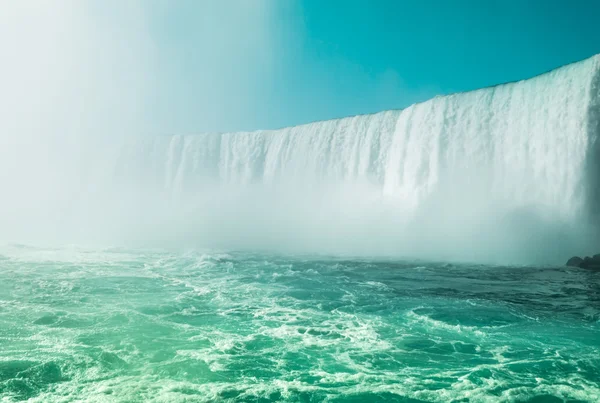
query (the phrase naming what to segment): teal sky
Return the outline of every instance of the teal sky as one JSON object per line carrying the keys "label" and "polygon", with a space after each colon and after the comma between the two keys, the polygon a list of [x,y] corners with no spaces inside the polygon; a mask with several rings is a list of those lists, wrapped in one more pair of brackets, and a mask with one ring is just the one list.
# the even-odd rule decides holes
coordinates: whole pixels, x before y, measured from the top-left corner
{"label": "teal sky", "polygon": [[[170,89],[172,98],[185,100],[186,104],[161,125],[181,131],[193,131],[206,125],[195,119],[198,102],[194,99],[204,87],[194,80],[204,69],[205,51],[195,51],[195,43],[204,41],[203,35],[215,34],[214,45],[244,50],[233,56],[219,48],[207,54],[221,60],[215,63],[215,91],[222,91],[214,97],[220,108],[230,109],[231,119],[208,125],[208,130],[232,130],[280,127],[318,120],[404,107],[435,95],[467,90],[530,77],[562,65],[600,53],[600,2],[591,0],[509,0],[499,1],[453,0],[377,1],[353,0],[255,1],[246,2],[260,8],[263,18],[254,15],[245,20],[233,10],[217,11],[210,15],[201,15],[205,10],[194,1],[174,1],[170,10],[163,10],[152,19],[161,28],[152,31],[155,39],[172,56],[162,66],[163,74],[178,75],[181,79]],[[205,18],[212,18],[213,30],[203,33],[199,26]],[[241,80],[239,93],[228,84]],[[241,17],[243,27],[230,26],[224,30],[228,23],[239,23]],[[234,36],[226,38],[218,37],[227,31]]]}
{"label": "teal sky", "polygon": [[275,128],[314,121],[404,107],[440,94],[469,90],[530,77],[600,52],[600,1],[592,0],[252,0],[86,0],[63,0],[47,1],[24,0],[0,3],[0,43],[4,52],[0,75],[3,91],[0,102],[13,118],[12,126],[29,126],[34,110],[38,127],[53,127],[55,132],[133,132],[160,134]]}

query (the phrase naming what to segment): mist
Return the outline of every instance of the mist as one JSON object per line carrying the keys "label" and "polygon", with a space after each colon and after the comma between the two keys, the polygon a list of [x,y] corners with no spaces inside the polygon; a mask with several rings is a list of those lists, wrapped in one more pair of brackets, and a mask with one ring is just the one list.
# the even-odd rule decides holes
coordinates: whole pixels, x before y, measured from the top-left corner
{"label": "mist", "polygon": [[[584,123],[590,116],[590,82],[599,78],[597,57],[531,81],[428,101],[405,110],[312,124],[284,130],[246,132],[283,118],[294,105],[281,104],[276,87],[289,60],[300,60],[301,28],[279,21],[290,10],[280,2],[141,2],[85,2],[64,0],[0,2],[0,48],[4,51],[0,72],[0,166],[1,178],[0,241],[45,244],[89,244],[111,246],[236,249],[363,256],[385,256],[506,263],[558,263],[572,254],[594,253],[596,228],[587,221],[586,190],[594,179],[586,173],[591,155]],[[393,72],[373,81],[375,92],[401,91],[401,78]],[[335,102],[337,96],[325,87],[312,92],[316,102]],[[547,104],[550,98],[567,101]]]}
{"label": "mist", "polygon": [[[136,205],[127,215],[139,210],[143,192],[136,182],[131,184],[134,195],[127,201],[110,183],[113,178],[101,172],[114,169],[110,164],[124,143],[136,138],[194,132],[222,131],[257,125],[254,117],[262,112],[255,105],[269,105],[268,77],[273,71],[282,36],[276,25],[279,6],[268,1],[250,3],[241,1],[206,2],[184,1],[168,4],[157,1],[147,1],[1,0],[0,5],[0,48],[3,52],[0,67],[0,164],[2,195],[0,218],[0,239],[8,241],[81,242],[96,238],[91,222],[103,222],[115,216],[104,206]],[[147,218],[158,214],[148,211]],[[66,226],[68,220],[77,221]]]}

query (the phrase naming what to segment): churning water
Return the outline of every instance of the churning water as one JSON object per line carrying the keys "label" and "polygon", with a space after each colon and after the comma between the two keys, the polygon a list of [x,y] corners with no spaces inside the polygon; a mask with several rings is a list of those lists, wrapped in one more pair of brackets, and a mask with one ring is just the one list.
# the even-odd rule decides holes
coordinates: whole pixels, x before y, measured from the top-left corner
{"label": "churning water", "polygon": [[[600,252],[600,55],[526,81],[438,98],[405,109],[269,131],[117,139],[44,136],[5,136],[0,152],[1,191],[0,238],[3,242],[120,245],[128,249],[9,246],[0,249],[0,401],[63,402],[329,401],[470,402],[600,402],[600,273],[557,267],[573,254]],[[430,261],[477,261],[504,265],[436,264]],[[233,253],[166,252],[203,248]]]}
{"label": "churning water", "polygon": [[4,249],[0,262],[0,396],[2,401],[63,402],[200,402],[204,401],[259,402],[279,401],[302,402],[465,402],[521,401],[526,402],[597,402],[600,396],[600,273],[553,267],[504,267],[308,257],[287,257],[268,255],[197,253],[177,254],[153,251],[60,249],[46,250],[15,246]]}

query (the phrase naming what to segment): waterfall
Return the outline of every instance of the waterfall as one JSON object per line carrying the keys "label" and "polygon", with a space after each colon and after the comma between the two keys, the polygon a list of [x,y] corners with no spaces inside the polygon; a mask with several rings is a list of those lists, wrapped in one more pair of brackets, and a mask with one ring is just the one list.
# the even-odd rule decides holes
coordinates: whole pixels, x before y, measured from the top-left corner
{"label": "waterfall", "polygon": [[[142,234],[170,231],[192,239],[250,244],[260,239],[264,245],[285,239],[310,251],[319,249],[373,254],[398,252],[420,256],[439,250],[442,256],[500,260],[509,255],[521,260],[542,258],[558,244],[583,246],[581,234],[596,225],[600,212],[600,55],[533,78],[474,91],[442,96],[400,110],[319,122],[275,130],[187,135],[132,137],[86,151],[76,169],[77,185],[68,182],[65,193],[79,224],[85,215],[103,216],[102,210],[121,210],[118,220],[115,215],[98,220],[140,237],[131,220],[148,225]],[[567,233],[581,235],[569,244]]]}

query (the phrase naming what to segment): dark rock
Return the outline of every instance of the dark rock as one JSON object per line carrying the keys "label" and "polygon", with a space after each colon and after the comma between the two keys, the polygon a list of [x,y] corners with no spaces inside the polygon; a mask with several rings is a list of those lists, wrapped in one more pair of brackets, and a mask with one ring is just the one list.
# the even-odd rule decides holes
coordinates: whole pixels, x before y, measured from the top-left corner
{"label": "dark rock", "polygon": [[584,261],[585,260],[581,258],[576,256],[571,258],[567,261],[566,266],[571,267],[581,267],[581,265]]}
{"label": "dark rock", "polygon": [[594,270],[600,271],[600,254],[597,254],[592,257],[588,256],[582,259],[582,258],[576,256],[571,258],[567,261],[566,266],[571,267],[577,267],[585,269]]}
{"label": "dark rock", "polygon": [[596,260],[595,257],[585,257],[579,266],[581,268],[593,270],[600,270],[600,260]]}

